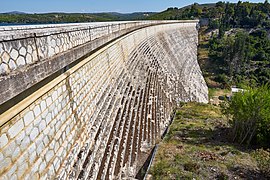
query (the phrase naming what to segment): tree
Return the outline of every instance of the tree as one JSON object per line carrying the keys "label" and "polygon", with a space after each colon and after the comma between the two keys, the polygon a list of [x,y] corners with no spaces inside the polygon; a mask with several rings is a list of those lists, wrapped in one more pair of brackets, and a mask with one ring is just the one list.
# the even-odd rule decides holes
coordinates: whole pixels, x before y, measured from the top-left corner
{"label": "tree", "polygon": [[270,147],[270,140],[269,142],[270,134],[270,94],[269,85],[264,85],[258,88],[249,88],[242,92],[238,92],[233,96],[231,101],[228,101],[223,108],[224,114],[231,120],[232,128],[232,140],[241,144],[245,144],[249,145],[252,144],[259,145],[267,147]]}

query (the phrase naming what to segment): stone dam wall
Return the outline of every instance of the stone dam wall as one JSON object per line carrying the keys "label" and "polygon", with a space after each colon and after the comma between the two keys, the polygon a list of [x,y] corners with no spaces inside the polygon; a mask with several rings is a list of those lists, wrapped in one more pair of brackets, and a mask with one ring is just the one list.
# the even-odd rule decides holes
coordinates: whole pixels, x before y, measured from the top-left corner
{"label": "stone dam wall", "polygon": [[[198,35],[195,22],[179,22],[173,23],[159,24],[142,28],[127,34],[108,44],[80,61],[70,68],[65,68],[62,73],[48,82],[4,112],[0,116],[0,179],[130,179],[134,178],[155,144],[158,143],[171,118],[171,113],[180,101],[189,101],[208,102],[208,90],[197,61],[197,53]],[[30,68],[25,59],[25,65],[17,66],[14,70],[10,69],[2,74],[5,79],[14,78],[13,74],[20,74],[31,70],[32,66],[37,67],[40,63],[33,63]],[[49,54],[44,54],[44,63]],[[52,62],[55,58],[47,58]],[[28,76],[31,80],[35,77]],[[59,38],[63,36],[60,32]],[[25,48],[26,44],[21,43]],[[23,87],[22,92],[27,88]],[[18,45],[14,42],[14,47]]]}
{"label": "stone dam wall", "polygon": [[1,104],[22,93],[25,89],[29,88],[54,73],[70,64],[75,60],[85,57],[93,50],[124,34],[140,28],[158,24],[175,23],[180,21],[124,21],[120,22],[113,22],[87,23],[67,24],[45,25],[17,26],[4,26],[0,27],[0,83],[2,84],[0,87],[0,104]]}

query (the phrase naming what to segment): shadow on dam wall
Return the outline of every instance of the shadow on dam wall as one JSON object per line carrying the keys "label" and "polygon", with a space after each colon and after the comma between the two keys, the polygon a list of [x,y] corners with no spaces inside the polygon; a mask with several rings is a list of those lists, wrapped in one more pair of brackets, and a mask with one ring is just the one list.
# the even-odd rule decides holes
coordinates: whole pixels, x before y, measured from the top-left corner
{"label": "shadow on dam wall", "polygon": [[[42,87],[11,109],[1,115],[1,118],[11,118],[0,128],[0,178],[9,179],[13,177],[38,179],[42,178],[71,179],[127,179],[134,178],[151,152],[152,148],[160,141],[163,134],[170,122],[170,116],[174,109],[180,101],[189,101],[208,102],[208,90],[197,62],[197,51],[198,35],[195,22],[187,22],[153,26],[137,30],[126,35],[105,46],[69,69]],[[18,106],[23,106],[22,110],[18,110]]]}

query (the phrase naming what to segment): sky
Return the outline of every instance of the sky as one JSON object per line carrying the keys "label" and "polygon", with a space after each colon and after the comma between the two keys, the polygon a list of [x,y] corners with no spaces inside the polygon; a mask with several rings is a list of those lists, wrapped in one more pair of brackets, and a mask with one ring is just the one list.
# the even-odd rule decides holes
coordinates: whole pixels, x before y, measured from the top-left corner
{"label": "sky", "polygon": [[[205,3],[211,3],[219,1],[217,0],[198,0],[194,1],[186,0],[1,0],[0,13],[15,11],[19,11],[29,13],[34,13],[57,12],[75,12],[82,13],[105,12],[118,12],[122,13],[139,12],[159,12],[165,10],[169,7],[182,7],[196,2],[200,4]],[[264,0],[252,0],[248,2],[264,2]],[[236,2],[239,0],[231,0],[228,2]]]}

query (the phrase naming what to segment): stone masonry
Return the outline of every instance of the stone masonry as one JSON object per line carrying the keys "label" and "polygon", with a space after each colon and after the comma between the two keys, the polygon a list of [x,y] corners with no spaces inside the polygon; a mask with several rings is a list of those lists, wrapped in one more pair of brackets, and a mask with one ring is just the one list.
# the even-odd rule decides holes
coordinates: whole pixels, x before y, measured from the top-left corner
{"label": "stone masonry", "polygon": [[[196,27],[197,22],[187,22],[169,23],[150,26],[134,31],[113,41],[79,62],[2,114],[0,116],[0,179],[130,179],[134,178],[146,157],[150,152],[152,148],[160,139],[170,120],[172,111],[180,101],[189,101],[208,102],[208,90],[197,61],[197,53],[198,35]],[[29,38],[14,41],[0,42],[1,62],[1,71],[3,76],[8,76],[14,72],[23,70],[39,61],[45,61],[53,56],[74,47],[92,40],[94,36],[88,29],[75,31],[66,32],[65,27],[58,26],[59,34],[39,37],[37,34],[33,37],[25,32]],[[48,33],[56,30],[49,26]],[[109,32],[100,28],[101,32]],[[5,31],[12,30],[6,27]],[[23,27],[19,27],[24,32]]]}
{"label": "stone masonry", "polygon": [[[125,21],[121,22],[115,22],[87,23],[48,25],[16,26],[6,26],[0,27],[0,82],[3,86],[0,86],[0,104],[5,102],[18,95],[42,80],[61,69],[70,64],[74,61],[83,57],[93,50],[122,35],[133,30],[157,24],[165,24],[169,21]],[[169,23],[177,22],[179,21],[173,21]]]}

